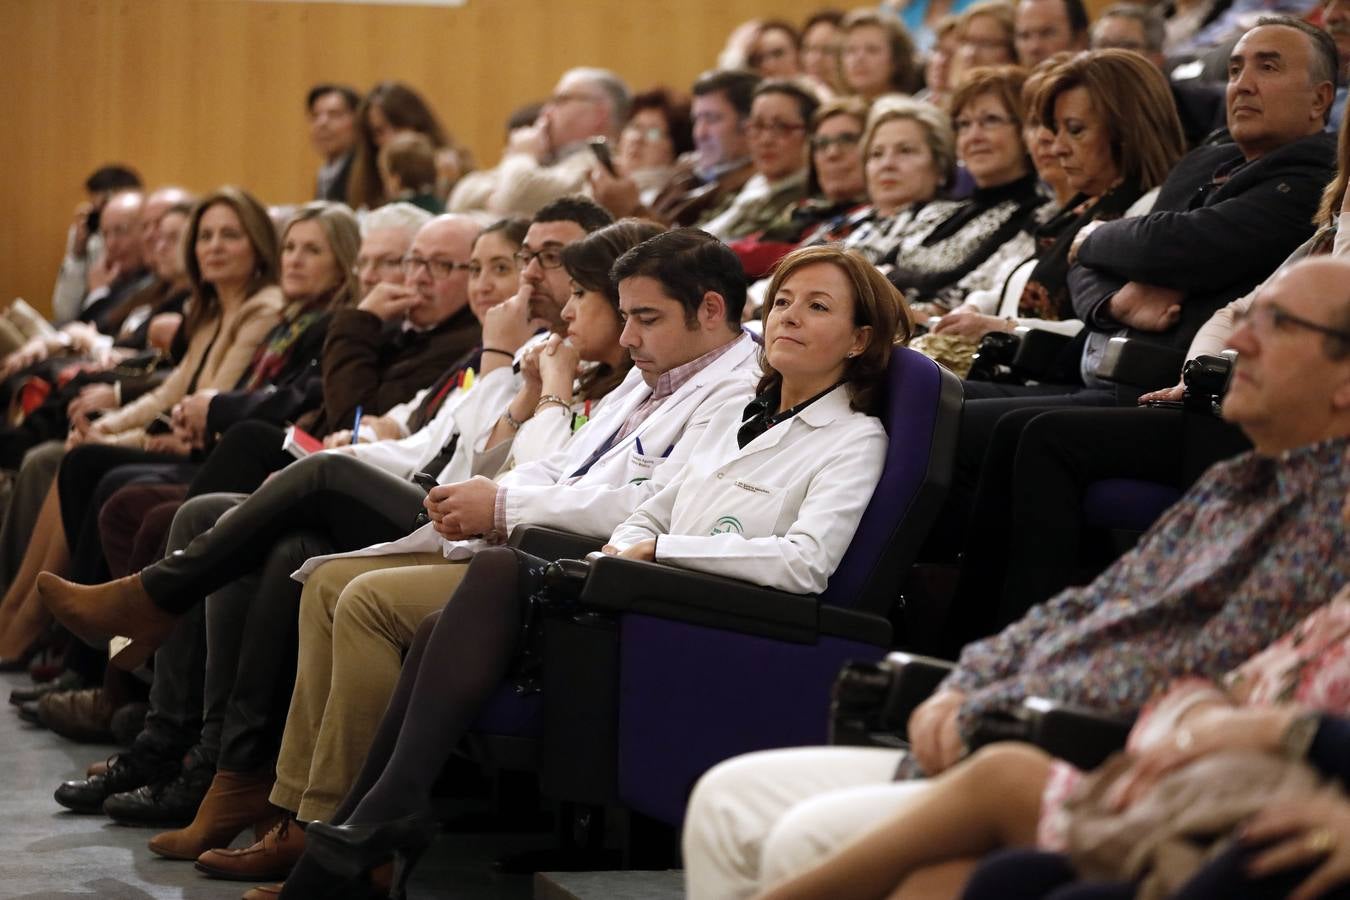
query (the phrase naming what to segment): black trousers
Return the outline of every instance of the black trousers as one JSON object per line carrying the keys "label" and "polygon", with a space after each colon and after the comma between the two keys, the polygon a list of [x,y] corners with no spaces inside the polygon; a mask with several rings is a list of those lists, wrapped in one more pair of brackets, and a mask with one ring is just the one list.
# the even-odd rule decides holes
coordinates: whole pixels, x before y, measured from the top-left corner
{"label": "black trousers", "polygon": [[1069,585],[1087,583],[1109,559],[1088,554],[1082,501],[1088,486],[1107,477],[1153,481],[1185,491],[1212,464],[1248,449],[1250,444],[1238,429],[1208,414],[1158,408],[1063,409],[1032,407],[1006,411],[994,425],[965,538],[960,586],[954,608],[960,621],[973,623],[961,637],[965,642],[998,630]]}
{"label": "black trousers", "polygon": [[417,485],[344,455],[321,453],[300,460],[261,485],[248,499],[177,553],[141,571],[144,587],[156,604],[169,611],[182,612],[238,578],[263,566],[272,548],[283,536],[300,531],[321,532],[337,550],[352,550],[404,536],[411,531],[425,494]]}

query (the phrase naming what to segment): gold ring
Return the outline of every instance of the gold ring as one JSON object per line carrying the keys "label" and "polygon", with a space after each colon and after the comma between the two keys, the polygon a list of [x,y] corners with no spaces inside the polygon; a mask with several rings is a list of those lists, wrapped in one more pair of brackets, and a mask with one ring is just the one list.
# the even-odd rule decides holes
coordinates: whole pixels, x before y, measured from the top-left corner
{"label": "gold ring", "polygon": [[1336,843],[1336,834],[1327,828],[1320,827],[1307,832],[1306,845],[1308,850],[1319,855],[1327,855],[1332,851]]}

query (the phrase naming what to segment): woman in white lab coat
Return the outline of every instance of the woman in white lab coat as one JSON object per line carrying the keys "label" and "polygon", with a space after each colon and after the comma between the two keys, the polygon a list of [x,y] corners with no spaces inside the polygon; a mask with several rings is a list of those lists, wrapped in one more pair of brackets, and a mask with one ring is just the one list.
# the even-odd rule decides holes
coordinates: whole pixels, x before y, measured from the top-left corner
{"label": "woman in white lab coat", "polygon": [[[800,250],[784,258],[771,284],[763,316],[765,343],[759,396],[747,406],[731,405],[717,414],[683,471],[616,530],[605,552],[739,578],[782,590],[804,593],[822,590],[849,543],[881,473],[887,445],[885,430],[875,416],[893,342],[910,336],[910,317],[894,287],[861,257],[829,246]],[[364,873],[393,857],[401,860],[394,896],[434,832],[425,816],[431,787],[449,753],[508,671],[520,648],[523,614],[546,563],[507,547],[481,551],[445,608],[422,623],[361,774],[331,824],[312,823],[307,831],[308,847],[281,896],[376,896]]]}

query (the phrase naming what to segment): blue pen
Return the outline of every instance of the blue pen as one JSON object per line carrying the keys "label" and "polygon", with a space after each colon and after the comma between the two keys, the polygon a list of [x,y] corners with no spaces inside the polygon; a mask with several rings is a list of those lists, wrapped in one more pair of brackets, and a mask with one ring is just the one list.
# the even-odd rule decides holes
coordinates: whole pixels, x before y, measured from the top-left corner
{"label": "blue pen", "polygon": [[640,437],[635,437],[635,442],[637,451],[639,455],[645,455],[644,449],[641,442]]}
{"label": "blue pen", "polygon": [[667,449],[661,456],[662,459],[668,458],[671,454],[673,450],[675,445],[671,444]]}
{"label": "blue pen", "polygon": [[359,430],[363,415],[363,407],[359,404],[356,408],[350,443],[353,445],[357,444],[359,436]]}

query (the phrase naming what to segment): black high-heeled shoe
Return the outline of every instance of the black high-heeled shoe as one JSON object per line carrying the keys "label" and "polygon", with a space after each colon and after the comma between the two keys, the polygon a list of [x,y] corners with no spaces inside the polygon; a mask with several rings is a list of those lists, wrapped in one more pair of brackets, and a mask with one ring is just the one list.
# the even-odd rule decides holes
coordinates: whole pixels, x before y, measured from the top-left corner
{"label": "black high-heeled shoe", "polygon": [[394,860],[394,874],[389,896],[400,900],[405,894],[407,880],[420,857],[430,845],[438,830],[438,822],[423,812],[388,822],[369,825],[334,825],[316,822],[309,825],[306,831],[307,851],[327,870],[353,879],[386,861]]}

